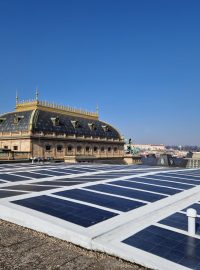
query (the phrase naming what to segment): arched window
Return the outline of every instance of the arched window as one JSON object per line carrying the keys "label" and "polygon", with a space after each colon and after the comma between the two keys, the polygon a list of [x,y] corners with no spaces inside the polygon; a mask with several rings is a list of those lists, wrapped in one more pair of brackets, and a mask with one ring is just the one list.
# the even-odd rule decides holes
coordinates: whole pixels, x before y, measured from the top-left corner
{"label": "arched window", "polygon": [[89,152],[90,151],[90,147],[88,146],[86,146],[86,152]]}
{"label": "arched window", "polygon": [[116,147],[114,147],[114,152],[117,152],[118,150],[118,148]]}
{"label": "arched window", "polygon": [[67,151],[70,152],[73,150],[73,146],[72,145],[68,145],[67,147]]}
{"label": "arched window", "polygon": [[111,147],[108,147],[108,152],[111,152]]}
{"label": "arched window", "polygon": [[101,147],[101,152],[104,152],[105,150],[105,148],[103,147]]}
{"label": "arched window", "polygon": [[46,152],[47,151],[51,151],[51,145],[47,144],[45,147]]}
{"label": "arched window", "polygon": [[93,149],[94,152],[97,152],[98,148],[95,146]]}
{"label": "arched window", "polygon": [[63,150],[63,146],[61,145],[57,145],[57,151],[62,151]]}
{"label": "arched window", "polygon": [[77,146],[77,152],[81,152],[82,151],[82,147],[81,146]]}

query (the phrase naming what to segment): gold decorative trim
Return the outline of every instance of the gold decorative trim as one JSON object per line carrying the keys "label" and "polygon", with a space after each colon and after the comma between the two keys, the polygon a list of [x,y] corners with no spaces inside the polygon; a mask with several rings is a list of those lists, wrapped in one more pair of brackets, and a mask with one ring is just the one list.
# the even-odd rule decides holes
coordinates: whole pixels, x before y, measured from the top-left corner
{"label": "gold decorative trim", "polygon": [[52,103],[46,101],[30,100],[28,101],[23,101],[19,103],[19,101],[16,105],[16,110],[17,112],[21,112],[30,110],[34,110],[38,109],[51,112],[57,113],[74,116],[78,117],[82,117],[95,120],[98,120],[98,112],[90,112],[79,109],[71,108],[73,107],[59,105]]}

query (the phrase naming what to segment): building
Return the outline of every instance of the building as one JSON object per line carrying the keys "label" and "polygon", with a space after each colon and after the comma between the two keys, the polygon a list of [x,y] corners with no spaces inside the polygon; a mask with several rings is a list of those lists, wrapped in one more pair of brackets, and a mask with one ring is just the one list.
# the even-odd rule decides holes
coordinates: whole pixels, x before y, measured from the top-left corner
{"label": "building", "polygon": [[134,143],[129,144],[127,143],[124,148],[126,153],[128,153],[130,152],[135,155],[142,154],[140,155],[157,154],[165,153],[166,151],[166,149],[164,145],[162,144],[132,144]]}
{"label": "building", "polygon": [[69,107],[61,106],[38,100],[38,93],[36,93],[36,100],[19,102],[18,96],[16,99],[16,107],[14,112],[7,113],[0,116],[0,149],[9,149],[16,153],[27,153],[27,157],[39,157],[47,159],[50,158],[71,161],[73,162],[78,161],[97,160],[101,159],[112,160],[116,160],[123,157],[124,149],[124,141],[119,132],[111,125],[99,120],[98,112],[87,112]]}
{"label": "building", "polygon": [[200,152],[189,152],[186,157],[185,159],[187,162],[187,163],[186,167],[189,168],[199,168],[200,166]]}
{"label": "building", "polygon": [[143,151],[165,151],[166,149],[164,145],[162,144],[133,144],[133,147],[137,148]]}

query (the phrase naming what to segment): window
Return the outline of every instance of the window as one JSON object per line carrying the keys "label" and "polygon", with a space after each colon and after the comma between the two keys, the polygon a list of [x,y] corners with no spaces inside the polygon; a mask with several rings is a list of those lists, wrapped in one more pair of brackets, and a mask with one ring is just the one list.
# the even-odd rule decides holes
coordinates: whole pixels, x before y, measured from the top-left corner
{"label": "window", "polygon": [[16,151],[18,150],[18,146],[13,146],[13,150]]}
{"label": "window", "polygon": [[24,116],[20,116],[16,114],[14,116],[14,124],[18,124],[20,121],[20,120],[24,118]]}
{"label": "window", "polygon": [[88,123],[88,125],[91,131],[92,130],[96,130],[97,129],[94,123]]}
{"label": "window", "polygon": [[80,122],[76,120],[72,120],[71,122],[74,128],[81,128],[82,127]]}
{"label": "window", "polygon": [[50,151],[51,149],[51,145],[46,145],[45,147],[46,151]]}
{"label": "window", "polygon": [[8,149],[8,146],[4,146],[4,149]]}
{"label": "window", "polygon": [[81,152],[82,151],[82,147],[81,146],[77,146],[77,152]]}
{"label": "window", "polygon": [[1,124],[7,119],[4,118],[0,118],[0,124]]}
{"label": "window", "polygon": [[101,147],[101,152],[104,152],[105,148],[104,150],[104,147]]}
{"label": "window", "polygon": [[114,152],[117,152],[118,150],[118,148],[116,147],[114,147]]}
{"label": "window", "polygon": [[88,145],[86,148],[86,152],[89,152],[90,151],[90,147]]}
{"label": "window", "polygon": [[51,119],[54,127],[55,126],[59,126],[60,125],[60,121],[59,117],[53,117]]}
{"label": "window", "polygon": [[61,145],[57,145],[57,151],[62,151],[63,150],[63,146]]}
{"label": "window", "polygon": [[102,125],[102,127],[105,132],[109,132],[110,130],[109,126],[105,125]]}
{"label": "window", "polygon": [[94,152],[97,152],[98,149],[95,145],[94,150]]}
{"label": "window", "polygon": [[108,147],[108,152],[111,152],[111,147]]}
{"label": "window", "polygon": [[70,152],[74,149],[73,148],[70,144],[67,148],[68,152]]}

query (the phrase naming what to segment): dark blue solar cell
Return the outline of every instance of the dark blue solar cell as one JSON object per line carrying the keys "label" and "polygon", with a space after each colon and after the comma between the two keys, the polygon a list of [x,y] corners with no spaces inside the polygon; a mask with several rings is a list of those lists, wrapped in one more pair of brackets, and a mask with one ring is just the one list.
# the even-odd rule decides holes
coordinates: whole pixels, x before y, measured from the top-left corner
{"label": "dark blue solar cell", "polygon": [[17,172],[16,174],[18,175],[25,176],[38,179],[38,178],[42,178],[51,177],[49,175],[39,174],[28,172]]}
{"label": "dark blue solar cell", "polygon": [[62,181],[57,180],[53,181],[43,181],[35,183],[33,184],[38,185],[44,185],[51,186],[51,185],[56,186],[51,188],[56,188],[57,185],[57,187],[62,186],[68,186],[80,184],[83,182],[75,181],[77,182],[67,181]]}
{"label": "dark blue solar cell", "polygon": [[69,169],[60,169],[58,170],[58,169],[54,171],[62,172],[66,174],[79,174],[86,173],[82,170],[78,170],[80,169],[77,170]]}
{"label": "dark blue solar cell", "polygon": [[200,261],[200,257],[198,256],[193,256],[193,255],[191,256],[190,254],[186,254],[186,256],[178,262],[178,263],[187,267],[193,269],[197,270],[198,269],[197,266],[199,265]]}
{"label": "dark blue solar cell", "polygon": [[86,172],[94,172],[98,170],[91,169],[93,170],[89,169],[82,167],[79,169],[80,168],[76,168],[77,170],[83,172],[81,173]]}
{"label": "dark blue solar cell", "polygon": [[138,199],[146,201],[153,202],[164,198],[167,196],[151,193],[142,191],[132,190],[130,189],[117,187],[109,185],[99,184],[100,185],[95,185],[87,187],[86,188],[88,189],[95,190],[111,194],[114,194],[132,198],[134,199]]}
{"label": "dark blue solar cell", "polygon": [[192,208],[196,209],[198,215],[200,215],[200,204],[194,203],[196,204],[193,204],[182,210],[182,211],[186,212],[188,208]]}
{"label": "dark blue solar cell", "polygon": [[13,182],[18,181],[31,180],[29,178],[23,177],[18,176],[9,174],[0,174],[0,179],[9,181]]}
{"label": "dark blue solar cell", "polygon": [[15,186],[11,186],[2,188],[0,189],[15,190],[29,191],[40,192],[38,191],[43,191],[56,188],[56,187],[41,186],[33,185],[13,185]]}
{"label": "dark blue solar cell", "polygon": [[0,198],[4,198],[14,196],[25,194],[28,194],[23,192],[8,191],[4,190],[0,190]]}
{"label": "dark blue solar cell", "polygon": [[194,175],[200,176],[200,171],[199,170],[197,171],[188,171],[184,172],[185,175],[189,175],[196,176]]}
{"label": "dark blue solar cell", "polygon": [[[152,178],[150,179],[149,177],[151,176],[147,176],[148,178],[143,177],[139,178],[132,178],[127,180],[135,182],[147,183],[159,185],[163,186],[172,187],[179,189],[189,189],[193,187],[192,185],[183,184],[175,183],[163,180],[164,181],[160,181]],[[153,175],[152,177],[154,177]]]}
{"label": "dark blue solar cell", "polygon": [[[186,215],[187,214],[179,213],[178,212],[176,213],[171,215],[164,219],[158,222],[160,223],[169,226],[177,228],[183,230],[187,231],[188,229],[188,219]],[[197,230],[196,233],[199,234],[200,234],[200,218],[197,218],[196,221],[197,226],[196,229]]]}
{"label": "dark blue solar cell", "polygon": [[93,192],[83,190],[79,189],[72,189],[74,190],[69,190],[56,193],[55,192],[56,195],[70,198],[83,201],[86,202],[95,204],[114,209],[126,212],[131,210],[142,206],[146,204],[139,202],[121,198],[116,197],[108,195],[101,194]]}
{"label": "dark blue solar cell", "polygon": [[44,195],[36,197],[13,201],[13,203],[26,207],[30,208],[49,215],[62,219],[66,221],[71,222],[84,227],[88,227],[108,219],[117,215],[117,214],[107,211],[103,210],[93,207],[85,205],[64,200]]}
{"label": "dark blue solar cell", "polygon": [[179,192],[181,191],[179,190],[178,190],[162,187],[155,186],[151,185],[147,185],[139,183],[131,182],[123,180],[125,181],[120,180],[122,181],[115,181],[111,183],[114,185],[124,186],[128,187],[141,189],[154,192],[166,194],[173,195]]}
{"label": "dark blue solar cell", "polygon": [[167,173],[163,174],[160,175],[162,175],[176,177],[182,178],[188,180],[189,180],[192,179],[190,180],[200,181],[200,177],[190,176],[185,175],[176,173]]}
{"label": "dark blue solar cell", "polygon": [[103,174],[95,175],[91,176],[93,175],[87,177],[101,178],[104,179],[109,179],[118,178],[123,176],[125,175],[120,175],[116,174],[112,175],[114,174],[111,174],[107,173],[109,174]]}
{"label": "dark blue solar cell", "polygon": [[181,179],[168,176],[160,175],[152,175],[148,176],[145,176],[145,177],[154,179],[163,180],[174,182],[176,182],[184,184],[198,185],[200,184],[199,181],[189,180],[185,179]]}
{"label": "dark blue solar cell", "polygon": [[64,178],[56,180],[56,181],[65,182],[75,181],[82,182],[88,182],[95,181],[99,181],[99,179],[96,179],[84,177],[75,177],[73,178]]}
{"label": "dark blue solar cell", "polygon": [[61,176],[65,174],[61,172],[60,172],[45,170],[40,170],[38,171],[39,170],[35,171],[35,172],[43,174],[51,175],[56,176]]}
{"label": "dark blue solar cell", "polygon": [[200,240],[195,238],[191,237],[175,232],[162,228],[155,226],[151,226],[139,232],[124,240],[123,243],[150,253],[166,259],[192,269],[197,269],[197,267],[200,263],[200,257],[199,253],[200,245]]}

